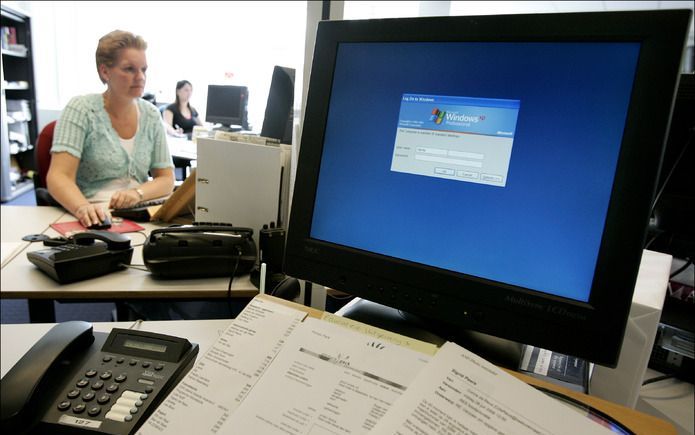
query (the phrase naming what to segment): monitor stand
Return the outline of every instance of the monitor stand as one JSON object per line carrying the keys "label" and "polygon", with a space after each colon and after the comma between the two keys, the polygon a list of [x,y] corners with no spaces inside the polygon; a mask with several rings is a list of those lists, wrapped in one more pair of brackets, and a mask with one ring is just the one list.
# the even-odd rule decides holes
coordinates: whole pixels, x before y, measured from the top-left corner
{"label": "monitor stand", "polygon": [[456,329],[442,324],[435,320],[427,320],[393,308],[363,299],[358,299],[337,312],[338,315],[416,339],[440,346],[446,341],[452,341],[472,352],[499,366],[513,370],[517,370],[521,359],[522,345],[516,342],[473,331]]}

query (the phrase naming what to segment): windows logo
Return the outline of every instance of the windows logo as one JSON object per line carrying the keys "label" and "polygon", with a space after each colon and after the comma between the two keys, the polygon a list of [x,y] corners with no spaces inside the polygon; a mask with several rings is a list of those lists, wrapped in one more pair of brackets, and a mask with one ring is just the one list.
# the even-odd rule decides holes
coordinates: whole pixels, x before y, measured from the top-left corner
{"label": "windows logo", "polygon": [[441,111],[436,107],[432,110],[431,114],[430,121],[434,121],[434,123],[438,125],[441,124],[442,120],[443,120],[446,113],[445,111]]}

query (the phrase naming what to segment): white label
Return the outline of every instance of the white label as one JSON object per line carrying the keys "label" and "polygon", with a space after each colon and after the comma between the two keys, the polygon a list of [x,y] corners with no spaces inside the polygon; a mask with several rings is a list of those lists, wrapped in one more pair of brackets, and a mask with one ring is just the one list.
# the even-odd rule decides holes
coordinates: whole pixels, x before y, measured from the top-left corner
{"label": "white label", "polygon": [[102,423],[101,421],[88,419],[84,418],[80,418],[68,415],[61,415],[58,422],[61,424],[63,424],[81,427],[85,427],[94,429],[98,429]]}

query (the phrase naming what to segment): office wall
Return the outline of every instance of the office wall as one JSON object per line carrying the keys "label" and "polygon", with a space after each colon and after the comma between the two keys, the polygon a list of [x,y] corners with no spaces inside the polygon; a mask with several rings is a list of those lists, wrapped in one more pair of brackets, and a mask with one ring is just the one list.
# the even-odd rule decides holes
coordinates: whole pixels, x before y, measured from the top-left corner
{"label": "office wall", "polygon": [[[465,1],[348,1],[331,3],[344,3],[343,19],[395,18],[399,17],[480,15],[553,13],[603,11],[678,9],[694,9],[692,0],[674,1],[469,1]],[[693,71],[694,31],[693,19],[692,18],[682,70],[686,72]]]}
{"label": "office wall", "polygon": [[34,33],[33,37],[39,117],[51,118],[75,95],[103,91],[104,87],[97,77],[94,54],[99,37],[114,29],[124,29],[142,35],[148,43],[148,81],[146,91],[154,93],[158,102],[173,102],[176,81],[183,79],[191,81],[194,87],[192,103],[204,118],[208,84],[235,84],[248,86],[250,91],[249,116],[252,126],[260,130],[274,64],[292,67],[301,75],[304,53],[306,2],[79,2],[62,1],[58,2],[25,2],[25,8],[32,16]]}

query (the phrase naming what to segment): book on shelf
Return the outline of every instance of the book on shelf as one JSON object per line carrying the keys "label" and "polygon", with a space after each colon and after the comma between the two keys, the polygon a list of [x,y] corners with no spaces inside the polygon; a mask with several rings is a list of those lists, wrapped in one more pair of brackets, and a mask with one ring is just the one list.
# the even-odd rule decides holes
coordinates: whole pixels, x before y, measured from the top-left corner
{"label": "book on shelf", "polygon": [[204,354],[200,355],[194,366],[138,431],[140,435],[168,433],[223,434],[351,434],[376,433],[423,434],[427,433],[610,434],[609,430],[454,343],[447,342],[441,348],[361,323],[264,295],[258,295],[230,324]]}

